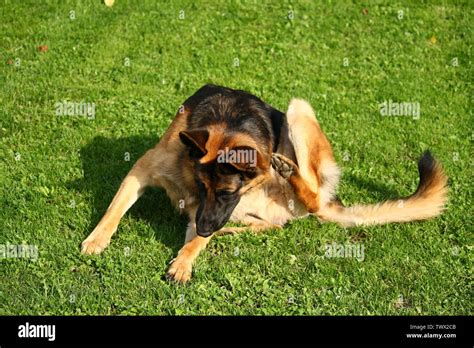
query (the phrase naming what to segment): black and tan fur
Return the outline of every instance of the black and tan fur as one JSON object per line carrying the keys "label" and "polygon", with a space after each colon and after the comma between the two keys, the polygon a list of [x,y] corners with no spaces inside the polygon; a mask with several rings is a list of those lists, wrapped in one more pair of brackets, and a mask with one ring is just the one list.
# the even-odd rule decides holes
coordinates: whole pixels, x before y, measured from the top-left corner
{"label": "black and tan fur", "polygon": [[[191,279],[192,265],[201,250],[205,248],[213,234],[234,233],[244,230],[261,231],[272,228],[281,228],[290,220],[312,214],[324,221],[333,221],[345,226],[379,224],[427,219],[439,215],[444,208],[447,197],[447,180],[440,166],[427,151],[419,162],[420,182],[415,193],[409,197],[374,205],[344,207],[334,198],[340,174],[330,144],[321,129],[309,104],[302,100],[292,99],[286,115],[246,92],[207,84],[184,102],[167,131],[158,144],[138,160],[124,180],[103,218],[82,244],[82,252],[86,254],[98,254],[106,248],[122,217],[148,186],[163,187],[175,206],[181,203],[190,220],[186,232],[185,243],[168,270],[168,277],[183,283]],[[254,166],[240,162],[217,162],[218,152],[225,149],[240,149],[255,151],[257,160]],[[225,227],[227,221],[241,222],[248,227]]]}

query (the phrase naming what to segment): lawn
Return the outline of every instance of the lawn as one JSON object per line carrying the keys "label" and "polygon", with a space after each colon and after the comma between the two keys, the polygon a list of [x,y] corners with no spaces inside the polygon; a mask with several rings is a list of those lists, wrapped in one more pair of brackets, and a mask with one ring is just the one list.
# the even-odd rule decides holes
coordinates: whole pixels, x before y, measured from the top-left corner
{"label": "lawn", "polygon": [[[38,251],[37,258],[1,256],[0,263],[0,314],[46,315],[125,314],[157,315],[194,314],[248,315],[452,315],[473,313],[472,282],[472,124],[472,2],[429,1],[425,2],[374,1],[354,3],[346,1],[254,1],[165,1],[117,1],[109,8],[100,1],[0,1],[0,245],[30,245]],[[98,222],[132,164],[163,135],[181,103],[206,82],[247,90],[284,112],[292,97],[306,98],[314,107],[343,171],[339,194],[344,204],[372,203],[413,193],[418,183],[417,159],[427,147],[441,161],[449,178],[450,198],[445,214],[431,221],[347,229],[312,218],[292,222],[285,229],[257,235],[250,232],[214,238],[195,264],[192,282],[182,287],[163,278],[168,264],[183,244],[186,220],[174,210],[164,192],[150,189],[124,217],[109,248],[100,256],[83,256],[79,245]],[[326,257],[326,244],[364,246],[364,259]],[[419,104],[419,116],[382,116],[380,105],[385,102]],[[93,104],[93,115],[58,113],[58,103]]]}

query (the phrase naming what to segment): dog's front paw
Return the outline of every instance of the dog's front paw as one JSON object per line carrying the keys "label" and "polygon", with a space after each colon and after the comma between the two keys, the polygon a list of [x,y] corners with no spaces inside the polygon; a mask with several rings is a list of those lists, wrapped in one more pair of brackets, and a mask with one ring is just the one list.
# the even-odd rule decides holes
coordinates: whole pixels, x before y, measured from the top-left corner
{"label": "dog's front paw", "polygon": [[277,153],[273,153],[272,155],[271,162],[272,167],[284,178],[287,179],[294,173],[296,172],[297,168],[297,166],[293,161],[282,155]]}
{"label": "dog's front paw", "polygon": [[167,278],[176,282],[183,284],[187,282],[191,279],[192,271],[192,264],[189,262],[183,260],[179,260],[179,256],[177,259],[173,260],[171,265],[167,272]]}
{"label": "dog's front paw", "polygon": [[109,242],[109,240],[104,240],[97,238],[92,238],[88,237],[87,239],[82,242],[81,252],[84,254],[88,255],[95,254],[99,254],[108,246]]}

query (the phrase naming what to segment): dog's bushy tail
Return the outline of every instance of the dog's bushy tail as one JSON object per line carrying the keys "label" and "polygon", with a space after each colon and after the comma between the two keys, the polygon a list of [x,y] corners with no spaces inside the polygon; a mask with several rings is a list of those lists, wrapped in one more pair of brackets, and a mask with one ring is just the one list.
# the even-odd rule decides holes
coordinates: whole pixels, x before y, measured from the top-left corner
{"label": "dog's bushy tail", "polygon": [[391,200],[376,204],[370,205],[357,205],[349,207],[344,207],[340,203],[332,202],[323,206],[317,214],[322,220],[336,222],[343,226],[374,225],[395,222],[405,222],[417,220],[422,220],[438,216],[445,208],[447,200],[447,178],[441,166],[434,158],[429,151],[426,151],[419,161],[418,166],[420,178],[418,187],[415,193],[408,197],[397,200]]}

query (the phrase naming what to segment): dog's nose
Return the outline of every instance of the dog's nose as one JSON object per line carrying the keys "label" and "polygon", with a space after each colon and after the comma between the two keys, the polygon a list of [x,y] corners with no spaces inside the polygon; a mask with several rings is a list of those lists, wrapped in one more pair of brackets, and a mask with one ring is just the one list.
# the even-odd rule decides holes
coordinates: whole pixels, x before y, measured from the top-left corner
{"label": "dog's nose", "polygon": [[202,229],[198,227],[197,227],[196,231],[199,236],[205,237],[209,237],[213,233],[213,229],[211,228]]}
{"label": "dog's nose", "polygon": [[199,236],[205,237],[209,237],[214,231],[214,226],[211,224],[207,222],[198,221],[196,228],[196,231]]}
{"label": "dog's nose", "polygon": [[197,234],[202,237],[210,237],[208,236],[212,235],[213,232],[211,231],[203,231],[197,230]]}

